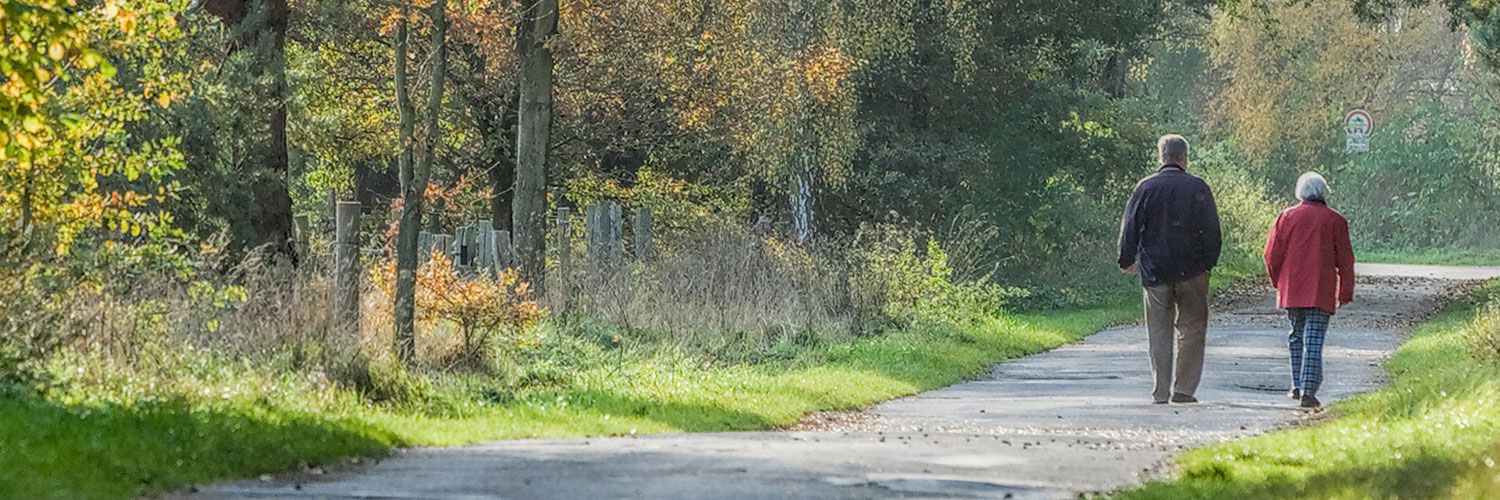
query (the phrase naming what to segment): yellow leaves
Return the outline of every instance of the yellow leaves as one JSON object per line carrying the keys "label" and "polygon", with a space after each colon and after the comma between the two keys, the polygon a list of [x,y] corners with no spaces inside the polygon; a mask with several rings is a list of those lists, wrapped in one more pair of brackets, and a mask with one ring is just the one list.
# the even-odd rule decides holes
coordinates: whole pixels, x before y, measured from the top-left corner
{"label": "yellow leaves", "polygon": [[807,51],[800,62],[800,73],[812,96],[821,101],[833,100],[842,93],[855,67],[854,62],[837,46],[818,46]]}
{"label": "yellow leaves", "polygon": [[22,118],[22,130],[29,134],[40,134],[46,129],[44,122],[38,117],[34,115],[29,115]]}
{"label": "yellow leaves", "polygon": [[128,35],[134,33],[138,20],[139,12],[131,9],[120,0],[108,0],[99,12],[103,19],[115,22],[121,31]]}
{"label": "yellow leaves", "polygon": [[130,34],[134,32],[137,23],[135,13],[129,13],[127,14],[122,14],[118,19],[120,30],[125,33]]}
{"label": "yellow leaves", "polygon": [[[545,316],[546,311],[531,298],[531,289],[527,283],[519,282],[515,273],[505,272],[494,278],[485,273],[466,277],[442,251],[434,251],[418,269],[416,276],[416,298],[417,318],[424,323],[447,321],[458,325],[461,329],[490,331],[508,329],[513,333],[531,326]],[[370,280],[389,296],[394,297],[394,259],[385,266],[377,266],[370,271]]]}
{"label": "yellow leaves", "polygon": [[13,137],[15,144],[24,149],[36,149],[41,146],[41,142],[31,134],[23,133],[13,135]]}
{"label": "yellow leaves", "polygon": [[[0,169],[0,196],[0,224],[14,224],[20,202],[10,189],[25,185],[27,208],[33,223],[52,231],[57,253],[66,253],[76,237],[97,228],[108,228],[135,239],[149,235],[165,217],[142,209],[148,202],[163,198],[130,191],[100,193],[101,179],[131,169],[156,177],[182,161],[171,139],[142,143],[127,132],[130,123],[142,119],[149,99],[169,99],[177,94],[154,89],[148,94],[124,92],[113,80],[114,69],[96,49],[126,58],[163,57],[158,41],[178,33],[161,31],[174,25],[165,5],[124,0],[100,0],[80,9],[68,0],[38,0],[27,2],[28,9],[0,14],[0,154],[6,168]],[[140,82],[156,82],[162,69],[147,64]]]}

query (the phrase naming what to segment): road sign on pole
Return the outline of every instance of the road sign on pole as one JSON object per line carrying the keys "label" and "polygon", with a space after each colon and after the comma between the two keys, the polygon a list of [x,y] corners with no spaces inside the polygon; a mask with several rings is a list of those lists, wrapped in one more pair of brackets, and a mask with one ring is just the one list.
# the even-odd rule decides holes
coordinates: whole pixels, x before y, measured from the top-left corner
{"label": "road sign on pole", "polygon": [[1361,109],[1355,109],[1347,114],[1344,121],[1346,136],[1346,151],[1353,152],[1367,152],[1369,148],[1369,139],[1373,131],[1373,120],[1368,112]]}

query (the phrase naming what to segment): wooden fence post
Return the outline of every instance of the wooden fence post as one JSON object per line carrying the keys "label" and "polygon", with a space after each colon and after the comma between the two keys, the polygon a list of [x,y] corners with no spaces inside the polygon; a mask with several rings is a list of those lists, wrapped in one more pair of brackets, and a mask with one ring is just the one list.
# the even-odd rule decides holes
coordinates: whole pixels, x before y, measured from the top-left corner
{"label": "wooden fence post", "polygon": [[599,265],[603,258],[603,242],[605,237],[601,234],[603,211],[603,203],[596,202],[590,204],[585,207],[584,223],[586,255],[590,265]]}
{"label": "wooden fence post", "polygon": [[652,258],[653,246],[651,227],[652,223],[652,215],[649,207],[641,207],[636,210],[633,226],[633,237],[632,246],[636,260],[640,262],[648,261]]}
{"label": "wooden fence post", "polygon": [[611,268],[619,266],[623,261],[624,254],[623,243],[623,226],[622,207],[615,203],[608,203],[607,240],[606,244],[608,264]]}
{"label": "wooden fence post", "polygon": [[494,254],[493,250],[494,234],[490,220],[480,220],[474,224],[474,238],[475,242],[472,251],[476,270],[489,271],[493,276],[494,266]]}
{"label": "wooden fence post", "polygon": [[554,245],[557,250],[558,262],[558,267],[555,273],[557,283],[547,286],[561,296],[560,309],[565,312],[570,304],[571,292],[570,275],[572,271],[571,252],[571,210],[566,207],[557,207],[556,212],[556,221],[554,226],[555,240]]}
{"label": "wooden fence post", "polygon": [[431,253],[434,246],[434,242],[435,238],[433,233],[425,231],[419,232],[418,245],[418,258],[419,262],[425,261]]}
{"label": "wooden fence post", "polygon": [[309,246],[311,227],[311,221],[309,216],[305,215],[298,215],[294,217],[294,224],[295,232],[294,239],[295,249],[298,255],[308,258],[310,250]]}
{"label": "wooden fence post", "polygon": [[456,228],[455,235],[454,261],[455,267],[466,267],[472,264],[472,245],[471,236],[473,231],[471,226],[461,226]]}
{"label": "wooden fence post", "polygon": [[339,329],[358,327],[360,298],[359,287],[359,265],[358,261],[359,245],[358,239],[359,227],[360,203],[356,201],[341,201],[337,203],[335,217],[336,223],[335,246],[335,319]]}
{"label": "wooden fence post", "polygon": [[[434,234],[432,237],[432,251],[436,251],[447,257],[452,258],[454,252],[453,239],[452,235],[440,234]],[[419,262],[425,262],[429,258],[431,251],[428,255],[419,256]]]}
{"label": "wooden fence post", "polygon": [[612,268],[617,266],[623,259],[622,221],[621,208],[618,204],[601,202],[588,205],[586,209],[586,239],[590,264],[598,268]]}

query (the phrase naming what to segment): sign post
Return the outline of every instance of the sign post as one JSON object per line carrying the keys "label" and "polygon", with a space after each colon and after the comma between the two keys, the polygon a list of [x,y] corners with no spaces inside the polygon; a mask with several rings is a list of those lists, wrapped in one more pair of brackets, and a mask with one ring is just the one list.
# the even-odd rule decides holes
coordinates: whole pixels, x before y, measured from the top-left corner
{"label": "sign post", "polygon": [[1347,114],[1344,121],[1346,136],[1346,151],[1353,152],[1367,152],[1369,148],[1369,142],[1370,136],[1373,132],[1373,120],[1368,112],[1361,109],[1355,109]]}

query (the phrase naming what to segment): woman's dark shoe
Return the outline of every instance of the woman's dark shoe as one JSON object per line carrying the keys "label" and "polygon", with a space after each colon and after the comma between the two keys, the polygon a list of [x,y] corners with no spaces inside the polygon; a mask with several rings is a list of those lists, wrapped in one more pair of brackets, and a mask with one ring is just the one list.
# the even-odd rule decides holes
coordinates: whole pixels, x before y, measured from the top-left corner
{"label": "woman's dark shoe", "polygon": [[1186,394],[1176,393],[1171,398],[1171,402],[1176,403],[1196,403],[1199,401],[1194,397]]}
{"label": "woman's dark shoe", "polygon": [[1289,390],[1287,394],[1291,399],[1296,400],[1301,400],[1301,390],[1297,388],[1292,388],[1294,389]]}
{"label": "woman's dark shoe", "polygon": [[1312,395],[1308,394],[1304,394],[1300,399],[1300,406],[1304,408],[1316,408],[1321,406],[1321,402],[1316,398]]}

